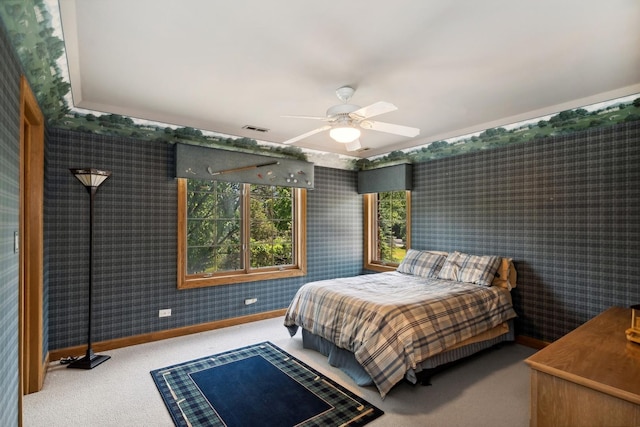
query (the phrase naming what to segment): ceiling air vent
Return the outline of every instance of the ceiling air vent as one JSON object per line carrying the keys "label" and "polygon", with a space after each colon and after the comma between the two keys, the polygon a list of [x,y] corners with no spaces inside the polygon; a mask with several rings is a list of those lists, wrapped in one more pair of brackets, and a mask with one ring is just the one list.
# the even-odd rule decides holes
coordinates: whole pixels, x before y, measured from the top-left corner
{"label": "ceiling air vent", "polygon": [[269,131],[269,129],[254,126],[248,125],[246,125],[241,128],[257,132],[265,133]]}

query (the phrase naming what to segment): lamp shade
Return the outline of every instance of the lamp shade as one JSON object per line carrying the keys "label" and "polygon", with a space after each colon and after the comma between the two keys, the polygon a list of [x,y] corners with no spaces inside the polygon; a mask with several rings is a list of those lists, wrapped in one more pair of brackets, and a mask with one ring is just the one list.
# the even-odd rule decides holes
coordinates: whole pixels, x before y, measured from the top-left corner
{"label": "lamp shade", "polygon": [[92,187],[97,188],[111,175],[111,171],[101,170],[96,169],[92,168],[86,169],[70,169],[71,173],[84,185],[87,187]]}
{"label": "lamp shade", "polygon": [[342,143],[349,143],[354,141],[359,138],[361,133],[359,129],[351,126],[338,126],[340,127],[335,127],[330,130],[330,137],[336,141]]}

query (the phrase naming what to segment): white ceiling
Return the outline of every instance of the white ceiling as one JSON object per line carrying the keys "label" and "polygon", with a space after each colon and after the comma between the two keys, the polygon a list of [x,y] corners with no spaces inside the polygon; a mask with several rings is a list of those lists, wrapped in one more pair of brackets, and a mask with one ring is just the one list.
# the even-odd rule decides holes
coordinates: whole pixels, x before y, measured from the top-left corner
{"label": "white ceiling", "polygon": [[[640,92],[640,0],[508,0],[462,1],[440,0],[348,1],[238,0],[221,2],[206,0],[59,0],[74,106],[278,143],[321,126],[324,122],[281,117],[285,115],[323,116],[328,107],[340,103],[334,92],[340,86],[351,85],[357,89],[350,103],[365,106],[380,100],[394,103],[399,109],[375,119],[422,129],[418,137],[408,139],[366,129],[360,139],[366,151],[347,153],[343,145],[331,140],[326,131],[298,142],[294,145],[322,151],[369,157],[536,117]],[[270,129],[266,134],[242,129],[246,125]]]}

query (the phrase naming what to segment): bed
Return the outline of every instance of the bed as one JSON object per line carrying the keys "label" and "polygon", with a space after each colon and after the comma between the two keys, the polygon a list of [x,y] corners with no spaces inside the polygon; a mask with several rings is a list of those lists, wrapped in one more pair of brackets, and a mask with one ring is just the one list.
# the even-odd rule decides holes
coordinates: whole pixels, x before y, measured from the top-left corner
{"label": "bed", "polygon": [[396,271],[312,282],[303,285],[295,295],[285,315],[284,323],[293,337],[301,327],[304,348],[311,348],[329,356],[329,363],[342,368],[360,385],[374,383],[383,399],[393,386],[405,378],[415,383],[420,372],[469,355],[500,342],[513,339],[513,320],[516,316],[509,291],[515,286],[515,269],[510,259],[494,256],[479,256],[459,252],[445,253],[410,249]]}

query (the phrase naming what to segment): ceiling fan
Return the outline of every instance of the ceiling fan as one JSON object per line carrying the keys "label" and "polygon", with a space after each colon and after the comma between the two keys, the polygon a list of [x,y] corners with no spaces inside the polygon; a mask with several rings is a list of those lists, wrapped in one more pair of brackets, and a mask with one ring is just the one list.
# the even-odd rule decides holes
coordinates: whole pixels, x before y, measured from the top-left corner
{"label": "ceiling fan", "polygon": [[328,130],[331,138],[338,142],[345,144],[347,151],[355,151],[361,148],[359,138],[361,134],[360,129],[374,130],[409,137],[414,137],[418,135],[420,130],[416,128],[382,122],[369,120],[372,117],[397,110],[396,106],[388,102],[380,101],[365,107],[348,103],[355,91],[351,86],[344,86],[336,89],[336,95],[343,103],[330,107],[326,113],[326,117],[306,116],[282,116],[285,117],[321,120],[329,123],[328,124],[285,141],[282,144],[291,144],[320,132]]}

